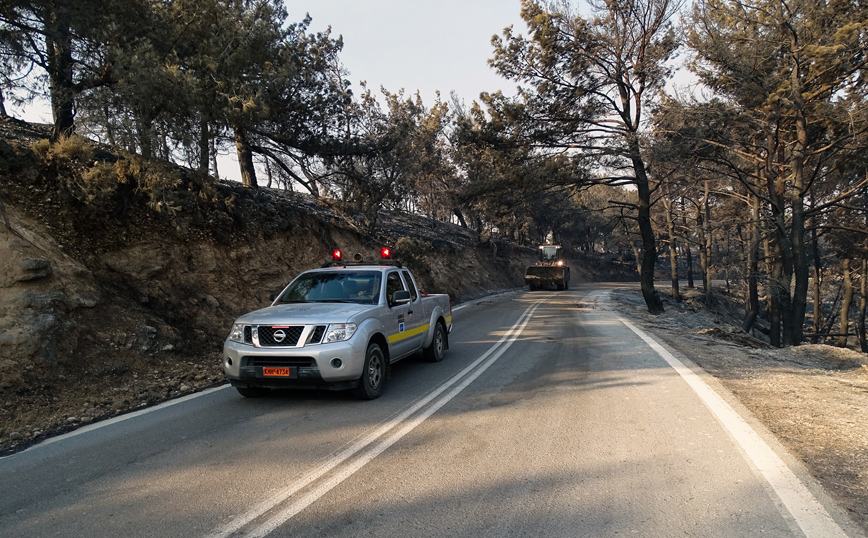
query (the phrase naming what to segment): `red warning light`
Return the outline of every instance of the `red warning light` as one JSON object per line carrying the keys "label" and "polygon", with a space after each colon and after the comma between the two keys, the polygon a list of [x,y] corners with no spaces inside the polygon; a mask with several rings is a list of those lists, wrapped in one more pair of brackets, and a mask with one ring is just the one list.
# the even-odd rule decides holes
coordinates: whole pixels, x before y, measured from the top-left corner
{"label": "red warning light", "polygon": [[386,247],[382,248],[381,249],[381,259],[386,260],[392,259],[391,258],[391,252],[390,248]]}
{"label": "red warning light", "polygon": [[333,261],[341,261],[342,259],[342,251],[339,249],[333,249],[332,253]]}

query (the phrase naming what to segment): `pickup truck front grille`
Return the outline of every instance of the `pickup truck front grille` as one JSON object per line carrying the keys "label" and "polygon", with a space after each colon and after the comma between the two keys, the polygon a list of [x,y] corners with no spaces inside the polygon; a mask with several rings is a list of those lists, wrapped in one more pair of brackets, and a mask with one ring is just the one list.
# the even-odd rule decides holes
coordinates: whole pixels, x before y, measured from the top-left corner
{"label": "pickup truck front grille", "polygon": [[246,366],[271,367],[287,367],[291,366],[304,367],[316,367],[315,360],[311,357],[262,356],[243,357],[242,361],[242,365]]}
{"label": "pickup truck front grille", "polygon": [[326,325],[319,325],[314,328],[308,343],[313,344],[320,343],[324,335],[326,329]]}
{"label": "pickup truck front grille", "polygon": [[263,347],[273,347],[275,346],[288,347],[296,346],[305,326],[288,326],[290,327],[280,326],[275,327],[260,325],[258,328],[259,344]]}

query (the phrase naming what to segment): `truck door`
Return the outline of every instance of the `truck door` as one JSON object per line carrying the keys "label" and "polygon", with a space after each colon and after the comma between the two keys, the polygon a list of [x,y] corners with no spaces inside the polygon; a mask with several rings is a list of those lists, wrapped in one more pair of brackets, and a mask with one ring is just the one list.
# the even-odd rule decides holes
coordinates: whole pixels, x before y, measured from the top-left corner
{"label": "truck door", "polygon": [[408,330],[414,334],[409,338],[412,342],[412,348],[417,349],[421,347],[427,331],[429,322],[428,315],[423,307],[422,301],[411,275],[407,269],[401,271],[406,287],[410,291],[411,297],[411,305],[413,306],[408,313],[408,319],[410,324]]}
{"label": "truck door", "polygon": [[407,290],[398,270],[387,273],[386,279],[386,293],[387,309],[385,317],[382,321],[386,329],[390,352],[391,360],[396,360],[414,351],[419,344],[414,342],[411,318],[416,309],[416,304],[412,301],[404,305],[392,305],[392,297],[395,291]]}

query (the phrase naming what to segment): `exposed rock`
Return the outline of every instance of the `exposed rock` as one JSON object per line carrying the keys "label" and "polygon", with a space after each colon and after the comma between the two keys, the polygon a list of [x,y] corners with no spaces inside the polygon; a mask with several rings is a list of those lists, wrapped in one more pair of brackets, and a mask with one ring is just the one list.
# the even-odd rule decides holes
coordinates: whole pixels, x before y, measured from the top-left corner
{"label": "exposed rock", "polygon": [[[11,360],[0,358],[0,390],[14,386],[21,380],[21,365]],[[2,341],[2,339],[6,332],[0,332],[0,347],[5,347]]]}
{"label": "exposed rock", "polygon": [[43,258],[30,258],[18,261],[17,265],[19,270],[17,276],[15,277],[17,281],[22,282],[41,279],[50,276],[52,273],[51,263],[47,260]]}
{"label": "exposed rock", "polygon": [[100,257],[107,267],[116,272],[142,280],[148,280],[165,271],[171,260],[170,254],[157,247],[149,244],[144,244],[133,246],[120,251],[106,252]]}

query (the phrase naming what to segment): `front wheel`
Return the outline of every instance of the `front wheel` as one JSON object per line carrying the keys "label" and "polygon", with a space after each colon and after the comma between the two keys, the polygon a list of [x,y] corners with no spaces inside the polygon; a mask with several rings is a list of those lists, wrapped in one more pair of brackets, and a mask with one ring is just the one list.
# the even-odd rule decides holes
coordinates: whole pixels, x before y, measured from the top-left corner
{"label": "front wheel", "polygon": [[371,343],[368,347],[364,364],[363,373],[355,390],[355,394],[359,399],[371,400],[377,398],[383,393],[385,381],[386,367],[386,360],[383,352],[379,345],[375,343]]}
{"label": "front wheel", "polygon": [[442,325],[439,322],[435,324],[431,345],[423,350],[424,358],[430,362],[439,362],[443,359],[446,346],[446,341],[445,332]]}

